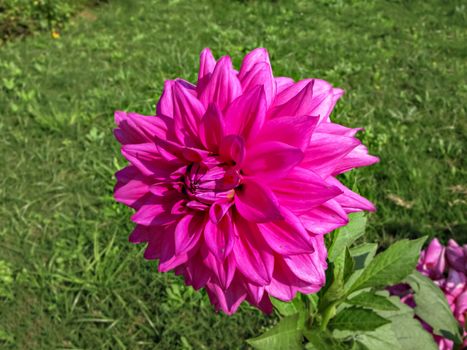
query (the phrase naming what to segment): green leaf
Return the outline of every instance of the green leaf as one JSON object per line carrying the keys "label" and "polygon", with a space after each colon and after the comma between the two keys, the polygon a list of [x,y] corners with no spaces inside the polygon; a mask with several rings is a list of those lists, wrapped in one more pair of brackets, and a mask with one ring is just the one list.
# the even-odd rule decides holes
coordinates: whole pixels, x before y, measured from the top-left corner
{"label": "green leaf", "polygon": [[350,299],[346,300],[346,303],[353,305],[360,306],[372,309],[381,310],[399,310],[394,304],[389,301],[387,297],[370,292],[363,292]]}
{"label": "green leaf", "polygon": [[272,297],[270,299],[274,307],[278,312],[281,316],[289,316],[298,313],[298,311],[294,303],[290,302],[285,302]]}
{"label": "green leaf", "polygon": [[299,318],[298,314],[288,316],[280,320],[275,326],[264,333],[261,336],[246,340],[253,348],[261,350],[280,350],[284,349],[297,350],[302,348],[302,332],[299,328],[298,322]]}
{"label": "green leaf", "polygon": [[427,237],[423,237],[415,240],[402,240],[395,243],[382,253],[378,254],[363,271],[350,288],[349,293],[361,289],[372,287],[374,288],[397,284],[406,277],[414,270],[418,260],[421,248]]}
{"label": "green leaf", "polygon": [[347,247],[345,248],[337,258],[332,262],[330,262],[330,266],[327,273],[328,277],[331,278],[331,282],[328,285],[323,294],[320,305],[320,309],[321,311],[333,302],[341,298],[345,295],[345,290],[344,286],[346,280],[353,271],[354,266],[354,262]]}
{"label": "green leaf", "polygon": [[328,258],[331,263],[335,259],[344,251],[346,247],[350,247],[352,243],[364,234],[365,230],[366,223],[366,219],[363,213],[359,212],[360,213],[354,213],[349,215],[350,221],[348,225],[339,229],[332,233],[332,237],[333,237],[331,245],[328,251]]}
{"label": "green leaf", "polygon": [[376,253],[378,245],[375,243],[365,243],[355,247],[350,248],[350,253],[353,258],[355,262],[355,270],[360,270],[365,268],[373,259]]}
{"label": "green leaf", "polygon": [[462,341],[458,323],[454,317],[445,296],[441,290],[435,285],[431,279],[423,275],[417,271],[415,271],[406,278],[404,282],[408,283],[414,292],[414,299],[416,304],[415,311],[416,315],[422,319],[432,327],[435,333],[452,340],[456,343],[461,343]]}
{"label": "green leaf", "polygon": [[345,284],[345,288],[347,291],[350,287],[362,273],[364,269],[373,259],[376,253],[378,247],[376,243],[365,243],[355,247],[350,248],[350,253],[355,263],[354,271],[352,275],[348,279]]}
{"label": "green leaf", "polygon": [[330,350],[345,350],[350,348],[346,347],[340,340],[334,338],[329,332],[321,331],[317,329],[312,329],[305,332],[306,337],[309,342],[305,348],[309,350],[321,350],[325,349]]}
{"label": "green leaf", "polygon": [[376,329],[390,322],[373,311],[369,309],[367,309],[356,307],[350,307],[342,310],[330,321],[329,326],[331,329],[335,329],[357,331],[371,331]]}
{"label": "green leaf", "polygon": [[437,350],[437,346],[431,334],[424,330],[419,321],[414,318],[414,313],[413,309],[402,303],[398,297],[391,297],[387,299],[398,309],[393,311],[376,311],[377,314],[391,322],[384,325],[373,331],[360,332],[350,331],[334,331],[333,334],[336,338],[346,338],[351,337],[371,350],[404,350],[408,349],[413,350]]}

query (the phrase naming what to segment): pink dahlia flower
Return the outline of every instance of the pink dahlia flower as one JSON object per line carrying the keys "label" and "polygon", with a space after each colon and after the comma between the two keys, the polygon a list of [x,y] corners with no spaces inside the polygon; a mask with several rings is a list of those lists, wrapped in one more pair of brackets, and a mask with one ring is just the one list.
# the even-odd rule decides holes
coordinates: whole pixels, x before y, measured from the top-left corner
{"label": "pink dahlia flower", "polygon": [[[443,291],[452,311],[460,326],[464,327],[467,310],[467,245],[460,247],[453,239],[449,240],[447,247],[443,246],[435,237],[425,250],[421,252],[417,268],[423,275],[430,277],[437,286]],[[392,287],[389,289],[392,294],[400,296],[402,301],[413,308],[416,306],[412,292],[408,285],[401,284]],[[434,334],[434,338],[438,345],[440,350],[452,350],[454,345],[452,341],[446,338]],[[422,320],[420,320],[422,324],[427,331],[432,332],[432,328]],[[467,348],[467,331],[464,331],[464,342],[463,346]]]}
{"label": "pink dahlia flower", "polygon": [[329,115],[343,91],[320,79],[307,79],[296,82],[289,78],[273,76],[267,51],[259,48],[246,55],[238,72],[232,66],[230,57],[225,56],[216,61],[208,48],[201,53],[197,85],[179,79],[166,81],[154,116],[143,116],[135,113],[115,112],[116,138],[122,145],[122,154],[131,164],[116,174],[115,199],[137,210],[132,219],[137,225],[130,237],[132,243],[146,242],[145,259],[159,259],[159,271],[173,270],[184,276],[186,283],[196,289],[205,288],[214,306],[228,314],[233,313],[244,300],[266,312],[272,311],[269,295],[288,302],[297,292],[314,293],[325,284],[326,251],[322,235],[348,223],[348,213],[375,209],[372,204],[340,183],[335,177],[356,167],[369,165],[378,161],[354,136],[359,129],[352,129],[330,122]]}

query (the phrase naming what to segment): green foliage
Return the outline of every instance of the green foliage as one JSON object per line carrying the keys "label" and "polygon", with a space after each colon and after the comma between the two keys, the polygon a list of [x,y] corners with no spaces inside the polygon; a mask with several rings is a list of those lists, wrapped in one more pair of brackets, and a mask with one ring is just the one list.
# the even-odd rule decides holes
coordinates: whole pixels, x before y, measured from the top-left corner
{"label": "green foliage", "polygon": [[[305,320],[304,327],[297,327],[300,331],[301,341],[307,349],[377,349],[436,349],[436,345],[432,336],[423,329],[419,321],[414,318],[415,312],[421,317],[429,308],[434,315],[430,319],[435,328],[442,334],[456,334],[456,323],[442,294],[433,283],[429,284],[415,270],[421,248],[425,237],[413,240],[402,240],[393,244],[389,248],[375,256],[376,248],[374,244],[365,244],[349,248],[354,239],[347,239],[346,244],[329,262],[326,285],[317,295],[317,308],[296,307],[296,301],[291,302],[288,308],[286,303],[274,304],[281,314],[293,314],[296,318]],[[404,304],[396,297],[391,297],[384,288],[405,281],[413,285],[421,305],[419,310],[414,310]],[[364,229],[364,224],[350,223],[346,234],[351,237],[358,236]],[[280,341],[278,333],[274,331],[268,335],[274,334],[276,343]],[[354,221],[363,222],[361,216],[354,216]],[[249,343],[255,348],[260,348],[254,343]],[[453,339],[459,341],[459,333]],[[334,235],[333,240],[337,239],[338,235]]]}
{"label": "green foliage", "polygon": [[452,340],[459,344],[461,343],[461,334],[458,323],[454,316],[442,291],[434,284],[432,280],[417,271],[415,271],[406,278],[405,282],[410,285],[414,293],[414,299],[416,304],[415,311],[416,315],[422,319],[432,327],[434,332],[439,335]]}
{"label": "green foliage", "polygon": [[395,243],[382,253],[378,255],[372,260],[359,277],[351,286],[349,292],[370,287],[374,288],[377,287],[381,288],[387,286],[393,285],[399,282],[414,270],[419,257],[419,253],[426,237],[424,237],[414,240],[402,240]]}
{"label": "green foliage", "polygon": [[250,345],[256,349],[261,350],[280,350],[285,349],[296,350],[301,349],[302,338],[303,336],[299,324],[299,317],[297,314],[288,316],[280,320],[278,324],[274,326],[259,337],[247,340]]}
{"label": "green foliage", "polygon": [[333,318],[329,324],[329,328],[334,329],[342,330],[359,331],[372,331],[390,322],[390,321],[380,316],[375,312],[368,308],[353,307],[349,307],[342,310]]}
{"label": "green foliage", "polygon": [[365,292],[360,293],[353,297],[345,301],[349,304],[366,307],[377,310],[398,310],[398,308],[391,303],[387,298],[387,297],[376,294],[372,292]]}

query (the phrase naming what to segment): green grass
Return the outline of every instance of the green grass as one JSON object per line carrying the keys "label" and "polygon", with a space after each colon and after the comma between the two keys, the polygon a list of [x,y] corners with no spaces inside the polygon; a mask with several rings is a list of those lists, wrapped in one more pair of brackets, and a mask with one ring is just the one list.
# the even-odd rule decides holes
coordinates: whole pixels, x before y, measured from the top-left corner
{"label": "green grass", "polygon": [[128,244],[127,237],[132,228],[130,210],[112,200],[113,173],[125,164],[112,134],[114,109],[152,113],[164,79],[179,77],[195,81],[198,52],[209,45],[217,56],[231,54],[237,66],[246,52],[260,45],[269,49],[275,74],[296,78],[320,77],[348,90],[333,115],[334,121],[354,127],[363,126],[367,132],[360,135],[372,153],[381,156],[381,164],[346,175],[344,181],[378,204],[378,212],[370,215],[367,239],[385,245],[397,238],[425,234],[466,241],[466,174],[465,170],[466,110],[466,6],[460,1],[393,1],[389,2],[345,1],[163,1],[115,1],[93,10],[94,16],[79,17],[54,41],[47,33],[8,44],[0,48],[0,288],[0,348],[11,349],[245,349],[244,339],[257,334],[275,320],[245,306],[232,317],[214,313],[205,294],[186,289],[176,275],[156,273],[156,263],[144,261],[141,247]]}

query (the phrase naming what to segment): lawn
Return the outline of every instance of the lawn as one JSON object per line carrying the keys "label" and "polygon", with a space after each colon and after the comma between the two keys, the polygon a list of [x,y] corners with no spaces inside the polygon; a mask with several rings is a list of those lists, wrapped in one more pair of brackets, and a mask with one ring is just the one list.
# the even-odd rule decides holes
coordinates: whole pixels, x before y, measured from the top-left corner
{"label": "lawn", "polygon": [[319,77],[347,90],[332,116],[337,123],[366,129],[359,136],[381,160],[379,164],[347,174],[342,180],[376,203],[378,211],[370,215],[366,240],[386,245],[399,237],[438,236],[445,240],[452,236],[462,243],[467,243],[466,209],[467,197],[465,150],[467,132],[466,111],[467,92],[466,77],[467,8],[461,1],[267,1],[113,1],[78,15],[55,39],[44,33],[8,43],[0,48],[0,241],[0,349],[246,349],[244,339],[258,334],[276,320],[245,305],[232,317],[213,312],[206,295],[183,286],[179,276],[156,273],[157,262],[143,261],[143,247],[128,244],[131,210],[113,201],[114,172],[126,164],[112,135],[114,109],[153,114],[164,79],[179,77],[195,82],[199,50],[209,46],[217,57],[229,53],[237,66],[246,52],[260,45],[269,49],[275,75],[300,78]]}

